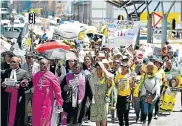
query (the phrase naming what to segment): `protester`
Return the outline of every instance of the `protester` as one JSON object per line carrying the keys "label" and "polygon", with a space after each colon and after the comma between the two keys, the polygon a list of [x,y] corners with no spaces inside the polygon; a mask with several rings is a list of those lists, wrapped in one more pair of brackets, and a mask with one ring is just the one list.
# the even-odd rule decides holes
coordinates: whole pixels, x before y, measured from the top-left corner
{"label": "protester", "polygon": [[[94,90],[94,86],[91,81],[91,77],[94,72],[94,67],[92,63],[92,59],[91,56],[87,55],[84,57],[83,70],[83,72],[89,82],[90,87],[92,91],[92,95],[96,94],[95,93]],[[86,116],[88,120],[89,122],[90,120],[90,106],[87,106],[86,111],[87,109],[85,117]],[[87,100],[87,105],[93,103],[89,101],[88,101]],[[92,100],[94,103],[94,98],[92,98]]]}
{"label": "protester", "polygon": [[176,69],[177,69],[178,65],[178,62],[176,58],[174,57],[174,53],[173,49],[169,49],[167,53],[168,57],[172,62],[173,68]]}
{"label": "protester", "polygon": [[[160,93],[162,93],[164,87],[163,82],[164,84],[165,73],[163,69],[163,63],[162,59],[156,58],[158,59],[155,59],[154,65],[158,67],[157,74],[156,72],[156,77],[160,79],[160,88],[161,86],[160,90],[161,89]],[[158,119],[159,112],[160,106],[160,98],[159,96],[155,104],[155,116],[154,114],[155,117],[153,118]]]}
{"label": "protester", "polygon": [[[142,122],[143,121],[142,119],[143,115],[143,111],[141,111],[142,107],[142,103],[140,97],[139,90],[143,79],[142,79],[144,72],[142,69],[142,65],[140,64],[138,64],[135,69],[136,73],[136,75],[134,81],[135,86],[133,88],[134,92],[133,90],[134,103],[134,107],[136,115],[136,123],[138,123],[140,117],[140,121]],[[141,112],[141,117],[140,115]]]}
{"label": "protester", "polygon": [[25,125],[31,120],[28,120],[28,103],[30,102],[32,106],[33,87],[32,89],[33,85],[32,82],[32,76],[37,72],[40,70],[39,64],[35,62],[34,62],[33,58],[34,54],[31,52],[26,52],[25,56],[26,62],[21,65],[21,68],[27,71],[30,79],[31,81],[29,83],[29,89],[25,91],[25,109],[26,107],[25,112],[26,112],[25,115]]}
{"label": "protester", "polygon": [[146,73],[145,77],[144,78],[143,84],[141,86],[141,90],[140,88],[141,93],[140,95],[142,100],[142,104],[144,108],[144,111],[142,119],[143,123],[143,126],[147,126],[146,125],[146,119],[148,113],[148,123],[147,125],[150,126],[151,126],[151,123],[153,115],[153,110],[155,103],[157,99],[160,95],[160,83],[159,79],[155,76],[155,70],[157,69],[155,65],[151,62],[149,62],[143,69]]}
{"label": "protester", "polygon": [[[4,116],[1,116],[1,125],[4,126],[11,126],[9,125],[16,126],[22,126],[24,125],[25,115],[25,92],[27,89],[29,78],[28,73],[24,70],[20,68],[19,69],[20,59],[17,57],[12,57],[10,60],[10,68],[5,70],[3,74],[1,76],[1,86],[2,84],[1,91],[1,102],[4,104],[1,104],[1,114]],[[13,85],[8,85],[9,83],[7,79],[13,79],[14,83]]]}
{"label": "protester", "polygon": [[129,117],[130,103],[131,99],[130,97],[132,85],[132,81],[128,79],[129,73],[129,66],[127,64],[123,64],[122,66],[122,70],[121,73],[117,74],[115,78],[115,82],[117,86],[118,90],[118,95],[116,109],[117,107],[117,112],[119,123],[120,126],[123,126],[124,124],[124,120],[125,122],[125,126],[129,126]]}
{"label": "protester", "polygon": [[10,62],[12,57],[15,56],[12,52],[8,51],[5,52],[0,55],[3,57],[4,57],[4,61],[1,62],[1,70],[4,70],[10,68]]}
{"label": "protester", "polygon": [[92,77],[92,80],[94,87],[95,92],[94,97],[95,103],[91,104],[91,121],[92,121],[96,122],[96,126],[101,126],[99,125],[106,126],[107,120],[107,111],[106,106],[107,102],[106,101],[106,97],[109,97],[111,92],[111,89],[109,92],[109,88],[113,88],[113,86],[110,87],[111,83],[109,85],[108,77],[106,73],[105,74],[106,70],[103,63],[102,62],[98,62],[95,66],[96,70]]}
{"label": "protester", "polygon": [[84,74],[82,72],[81,74],[82,66],[81,64],[76,62],[73,67],[73,73],[68,73],[63,80],[61,84],[61,87],[63,91],[62,94],[64,101],[65,101],[63,105],[64,113],[65,111],[68,115],[67,116],[67,123],[70,125],[77,125],[81,126],[85,112],[85,107],[87,100],[87,98],[89,98],[91,102],[92,96],[92,92],[90,88],[89,81],[86,79]]}
{"label": "protester", "polygon": [[61,94],[61,89],[59,85],[59,83],[56,77],[52,72],[48,71],[48,66],[49,64],[48,60],[44,59],[41,59],[40,64],[40,71],[36,73],[33,77],[33,83],[34,91],[32,105],[32,125],[35,126],[45,126],[43,125],[51,126],[51,118],[53,110],[54,100],[55,97],[56,99],[56,100],[58,108],[57,112],[61,112],[63,101]]}
{"label": "protester", "polygon": [[59,62],[61,61],[55,60],[50,60],[50,64],[48,69],[56,76],[59,82],[60,83],[61,83],[63,79],[66,74],[66,70],[64,66]]}
{"label": "protester", "polygon": [[73,66],[75,61],[72,59],[70,59],[66,61],[66,73],[68,73],[72,72]]}

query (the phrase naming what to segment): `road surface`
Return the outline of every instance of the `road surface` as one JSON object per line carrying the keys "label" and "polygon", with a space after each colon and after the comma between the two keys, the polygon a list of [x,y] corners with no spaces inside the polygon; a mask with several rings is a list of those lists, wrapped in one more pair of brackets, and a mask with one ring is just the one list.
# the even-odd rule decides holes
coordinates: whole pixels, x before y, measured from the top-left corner
{"label": "road surface", "polygon": [[[181,106],[181,102],[180,98],[181,94],[180,91],[177,95],[177,100],[174,111],[169,115],[169,113],[165,113],[161,114],[160,115],[158,119],[159,120],[152,119],[152,122],[151,126],[182,126],[182,112],[180,110],[182,109]],[[130,112],[129,116],[129,120],[130,126],[142,126],[142,124],[140,123],[136,124],[135,121],[135,114],[133,109],[131,109]],[[111,120],[108,116],[108,126],[119,126],[118,122],[114,123],[111,123]],[[93,122],[89,122],[91,123],[83,123],[83,126],[95,126],[95,123]]]}

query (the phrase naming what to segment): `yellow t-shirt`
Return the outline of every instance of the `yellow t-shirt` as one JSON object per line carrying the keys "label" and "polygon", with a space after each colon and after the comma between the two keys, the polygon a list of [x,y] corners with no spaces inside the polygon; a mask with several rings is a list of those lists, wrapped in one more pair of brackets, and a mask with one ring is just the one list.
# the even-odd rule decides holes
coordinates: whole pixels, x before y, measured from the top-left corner
{"label": "yellow t-shirt", "polygon": [[84,30],[83,32],[82,30],[78,35],[78,40],[84,40],[85,34]]}
{"label": "yellow t-shirt", "polygon": [[143,80],[142,79],[142,75],[137,75],[133,78],[138,81],[136,83],[135,81],[135,86],[133,94],[134,97],[138,97],[141,83]]}
{"label": "yellow t-shirt", "polygon": [[165,73],[163,69],[161,69],[157,71],[155,75],[156,77],[160,79],[160,87],[163,83],[162,79],[165,78]]}
{"label": "yellow t-shirt", "polygon": [[117,84],[118,88],[118,95],[121,96],[129,96],[131,94],[131,90],[130,86],[131,80],[128,80],[128,75],[129,74],[123,75],[120,73],[121,74],[117,74],[115,78],[115,83]]}

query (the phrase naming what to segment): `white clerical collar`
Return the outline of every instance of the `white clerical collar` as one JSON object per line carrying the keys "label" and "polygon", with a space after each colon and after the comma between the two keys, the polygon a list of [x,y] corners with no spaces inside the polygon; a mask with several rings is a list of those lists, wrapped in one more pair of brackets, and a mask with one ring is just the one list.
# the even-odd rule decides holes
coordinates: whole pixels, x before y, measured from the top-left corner
{"label": "white clerical collar", "polygon": [[16,83],[17,81],[16,70],[18,69],[12,69],[10,76],[10,79],[14,79],[15,81]]}

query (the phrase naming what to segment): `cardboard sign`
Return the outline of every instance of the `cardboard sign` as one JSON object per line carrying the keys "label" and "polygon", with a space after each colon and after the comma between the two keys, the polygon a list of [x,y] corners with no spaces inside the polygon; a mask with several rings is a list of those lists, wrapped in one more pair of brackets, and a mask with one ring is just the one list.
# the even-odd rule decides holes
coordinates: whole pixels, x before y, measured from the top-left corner
{"label": "cardboard sign", "polygon": [[76,87],[74,86],[79,86],[79,80],[77,79],[72,79],[74,80],[69,80],[69,86]]}
{"label": "cardboard sign", "polygon": [[5,78],[5,84],[8,86],[16,86],[16,83],[15,79]]}

